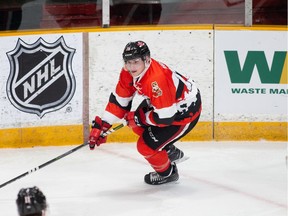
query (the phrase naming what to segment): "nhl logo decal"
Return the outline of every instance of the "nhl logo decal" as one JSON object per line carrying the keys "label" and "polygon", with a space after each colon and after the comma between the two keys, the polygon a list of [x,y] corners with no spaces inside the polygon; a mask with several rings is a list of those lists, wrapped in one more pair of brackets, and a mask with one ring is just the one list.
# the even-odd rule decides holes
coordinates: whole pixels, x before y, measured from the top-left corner
{"label": "nhl logo decal", "polygon": [[10,64],[10,72],[6,87],[8,97],[13,106],[24,112],[36,114],[41,118],[47,113],[58,110],[65,106],[72,98],[75,92],[76,87],[76,83],[72,68],[72,59],[76,49],[71,48],[66,45],[63,37],[60,37],[55,43],[48,43],[40,37],[34,44],[28,44],[19,38],[15,49],[7,53]]}

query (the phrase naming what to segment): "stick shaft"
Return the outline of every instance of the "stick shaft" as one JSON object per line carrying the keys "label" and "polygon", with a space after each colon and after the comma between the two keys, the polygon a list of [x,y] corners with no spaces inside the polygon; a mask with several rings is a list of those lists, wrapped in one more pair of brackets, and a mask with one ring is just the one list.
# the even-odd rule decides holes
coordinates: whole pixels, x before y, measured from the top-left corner
{"label": "stick shaft", "polygon": [[[88,143],[84,143],[68,151],[63,154],[48,161],[26,172],[20,175],[19,175],[12,179],[0,185],[0,189],[1,188],[19,179],[44,167],[54,162],[59,160],[59,159],[63,158],[72,153],[78,150],[87,145],[88,145]],[[121,124],[117,126],[116,127],[109,130],[101,136],[106,136],[116,131],[125,126],[124,124]]]}

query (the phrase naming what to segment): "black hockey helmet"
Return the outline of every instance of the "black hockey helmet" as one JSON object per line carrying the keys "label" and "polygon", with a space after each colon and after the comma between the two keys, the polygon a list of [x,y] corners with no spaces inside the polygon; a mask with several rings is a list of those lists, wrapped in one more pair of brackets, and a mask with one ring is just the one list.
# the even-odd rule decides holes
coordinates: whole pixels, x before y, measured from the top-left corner
{"label": "black hockey helmet", "polygon": [[47,207],[46,198],[44,194],[42,193],[38,187],[34,186],[35,187],[27,188],[22,188],[19,192],[17,196],[16,205],[17,203],[18,212],[20,216],[40,215],[41,216],[42,215],[42,211],[45,211]]}
{"label": "black hockey helmet", "polygon": [[146,56],[150,56],[150,51],[146,43],[142,41],[136,41],[134,42],[129,42],[125,47],[122,55],[124,62],[126,62],[133,59],[140,58],[143,60],[144,60]]}

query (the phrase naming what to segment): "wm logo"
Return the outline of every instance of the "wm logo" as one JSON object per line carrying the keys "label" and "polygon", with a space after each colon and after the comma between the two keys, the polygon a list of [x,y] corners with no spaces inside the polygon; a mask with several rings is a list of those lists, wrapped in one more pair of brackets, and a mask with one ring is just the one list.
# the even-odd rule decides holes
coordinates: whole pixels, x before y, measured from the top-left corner
{"label": "wm logo", "polygon": [[264,51],[248,51],[246,58],[244,62],[243,67],[240,64],[238,53],[237,51],[224,51],[224,53],[230,77],[231,83],[250,83],[251,78],[254,67],[256,67],[262,84],[288,84],[287,77],[288,70],[287,57],[287,51],[275,51],[272,61],[271,67],[269,67]]}

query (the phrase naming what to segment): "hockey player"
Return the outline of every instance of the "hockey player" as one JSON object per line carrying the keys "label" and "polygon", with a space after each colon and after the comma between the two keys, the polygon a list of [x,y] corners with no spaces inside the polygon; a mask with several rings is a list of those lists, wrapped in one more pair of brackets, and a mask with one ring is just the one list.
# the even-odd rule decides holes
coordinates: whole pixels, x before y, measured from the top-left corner
{"label": "hockey player", "polygon": [[47,207],[46,198],[45,196],[39,188],[34,186],[35,187],[27,188],[22,188],[19,192],[17,196],[16,202],[19,215],[20,216],[45,216],[46,211]]}
{"label": "hockey player", "polygon": [[[201,112],[201,101],[200,92],[193,81],[175,71],[173,71],[166,65],[150,57],[150,51],[146,43],[142,41],[129,42],[125,47],[122,55],[124,63],[115,91],[111,94],[102,118],[97,115],[92,123],[92,130],[90,131],[89,144],[91,150],[105,142],[107,137],[103,137],[100,135],[108,130],[112,124],[119,121],[124,118],[127,122],[127,124],[139,137],[137,144],[137,150],[148,162],[155,171],[144,176],[144,180],[147,184],[156,185],[177,181],[179,177],[176,165],[177,161],[183,159],[184,153],[179,149],[175,147],[174,143],[191,131],[197,123]],[[136,93],[144,97],[143,101],[135,111],[130,111],[132,106],[132,101]]]}

